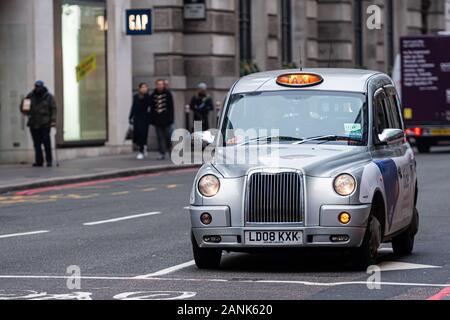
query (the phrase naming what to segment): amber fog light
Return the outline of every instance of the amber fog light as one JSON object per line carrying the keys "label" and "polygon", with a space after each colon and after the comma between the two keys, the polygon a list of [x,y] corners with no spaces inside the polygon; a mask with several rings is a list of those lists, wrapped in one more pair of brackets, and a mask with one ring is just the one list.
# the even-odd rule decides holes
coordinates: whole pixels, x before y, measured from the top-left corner
{"label": "amber fog light", "polygon": [[344,212],[340,214],[338,218],[339,222],[345,225],[349,223],[350,223],[351,219],[351,215],[349,213],[345,212]]}
{"label": "amber fog light", "polygon": [[203,213],[200,218],[201,222],[205,225],[210,225],[212,222],[212,216],[208,213]]}

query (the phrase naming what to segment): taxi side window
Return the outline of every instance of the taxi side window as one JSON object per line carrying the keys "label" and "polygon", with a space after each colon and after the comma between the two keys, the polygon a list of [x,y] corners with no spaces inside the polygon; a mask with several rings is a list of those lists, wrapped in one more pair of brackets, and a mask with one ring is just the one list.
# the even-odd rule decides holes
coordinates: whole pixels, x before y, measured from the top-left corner
{"label": "taxi side window", "polygon": [[388,109],[390,116],[390,128],[397,129],[401,129],[403,130],[401,118],[399,111],[400,107],[398,98],[394,88],[389,88],[386,90],[387,98],[389,105]]}
{"label": "taxi side window", "polygon": [[386,96],[382,90],[375,95],[374,100],[374,123],[375,139],[377,139],[378,134],[380,134],[386,129],[390,128],[389,116],[387,112],[387,101]]}

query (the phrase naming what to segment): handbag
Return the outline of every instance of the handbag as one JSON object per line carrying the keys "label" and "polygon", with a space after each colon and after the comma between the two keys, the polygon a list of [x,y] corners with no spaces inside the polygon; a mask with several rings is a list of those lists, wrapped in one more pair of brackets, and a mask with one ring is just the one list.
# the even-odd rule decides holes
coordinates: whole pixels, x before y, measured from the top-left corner
{"label": "handbag", "polygon": [[133,125],[130,125],[127,131],[125,139],[127,141],[133,140],[134,133],[134,129]]}

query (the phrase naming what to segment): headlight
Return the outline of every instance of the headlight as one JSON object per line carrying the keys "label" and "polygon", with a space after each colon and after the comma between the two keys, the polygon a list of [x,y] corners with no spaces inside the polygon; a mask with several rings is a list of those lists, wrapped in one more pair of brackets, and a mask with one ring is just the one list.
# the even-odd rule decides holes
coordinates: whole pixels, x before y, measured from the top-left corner
{"label": "headlight", "polygon": [[206,197],[212,197],[216,195],[219,192],[220,188],[220,182],[218,178],[216,176],[212,175],[207,175],[203,177],[199,181],[198,185],[198,189],[201,194]]}
{"label": "headlight", "polygon": [[355,191],[356,187],[356,182],[354,177],[348,174],[340,174],[334,181],[334,189],[338,195],[343,196],[348,196],[352,194]]}

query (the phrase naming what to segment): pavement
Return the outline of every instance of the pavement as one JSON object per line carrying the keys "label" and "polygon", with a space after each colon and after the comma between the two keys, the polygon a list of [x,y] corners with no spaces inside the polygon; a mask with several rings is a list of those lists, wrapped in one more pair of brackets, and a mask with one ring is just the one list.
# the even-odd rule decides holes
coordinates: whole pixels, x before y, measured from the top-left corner
{"label": "pavement", "polygon": [[61,162],[59,167],[47,168],[33,168],[29,165],[0,165],[0,194],[7,192],[24,190],[34,188],[39,188],[71,183],[78,183],[100,179],[122,177],[176,169],[189,168],[196,167],[192,165],[174,165],[170,159],[159,161],[157,153],[150,153],[148,158],[142,161],[138,161],[135,154],[80,159]]}
{"label": "pavement", "polygon": [[[450,198],[450,149],[418,156],[418,169],[420,188],[418,207],[421,217],[421,228],[416,240],[415,253],[409,256],[395,256],[388,244],[381,248],[378,264],[382,272],[376,275],[353,271],[345,255],[321,252],[284,252],[267,254],[225,254],[220,270],[199,270],[194,266],[190,242],[190,220],[184,207],[188,205],[195,169],[188,169],[155,173],[118,179],[99,180],[83,184],[8,193],[0,196],[0,244],[2,255],[0,262],[0,299],[93,299],[97,300],[124,299],[165,299],[260,300],[297,299],[400,300],[450,300]],[[376,283],[372,287],[367,285],[368,280]]]}

